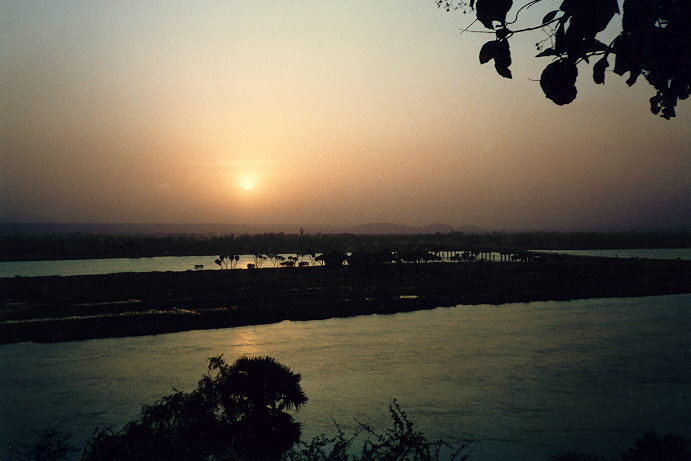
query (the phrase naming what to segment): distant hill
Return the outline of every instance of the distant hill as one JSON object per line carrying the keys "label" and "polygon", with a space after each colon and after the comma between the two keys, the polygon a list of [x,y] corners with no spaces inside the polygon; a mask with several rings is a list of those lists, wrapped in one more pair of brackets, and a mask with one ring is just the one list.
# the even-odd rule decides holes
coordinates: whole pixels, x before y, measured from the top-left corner
{"label": "distant hill", "polygon": [[[301,225],[248,225],[207,223],[203,224],[185,223],[178,224],[170,223],[0,223],[0,234],[72,234],[76,233],[93,234],[138,235],[211,235],[281,233],[296,234],[300,232]],[[369,235],[416,234],[429,234],[454,232],[475,233],[486,232],[478,226],[464,226],[455,228],[447,224],[435,223],[424,226],[410,226],[392,223],[368,223],[354,226],[320,225],[304,225],[304,231],[309,234],[346,234]]]}
{"label": "distant hill", "polygon": [[447,224],[439,223],[435,223],[424,226],[410,226],[392,223],[369,223],[344,229],[344,233],[377,235],[398,234],[423,234],[446,233],[454,232],[477,233],[482,233],[483,231],[479,226],[464,226],[455,228]]}

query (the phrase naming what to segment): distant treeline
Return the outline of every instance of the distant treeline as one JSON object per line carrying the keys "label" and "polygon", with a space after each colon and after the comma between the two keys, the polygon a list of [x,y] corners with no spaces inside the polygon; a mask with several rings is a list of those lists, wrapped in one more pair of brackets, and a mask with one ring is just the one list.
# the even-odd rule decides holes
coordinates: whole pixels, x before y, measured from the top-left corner
{"label": "distant treeline", "polygon": [[458,250],[499,250],[570,249],[691,248],[691,231],[673,232],[581,232],[577,233],[547,232],[507,233],[502,232],[480,233],[466,233],[458,232],[412,235],[294,234],[274,233],[215,236],[199,235],[142,236],[76,233],[72,234],[0,234],[0,260],[80,259],[97,258],[208,255],[270,253],[322,253],[331,252],[420,250],[425,251]]}

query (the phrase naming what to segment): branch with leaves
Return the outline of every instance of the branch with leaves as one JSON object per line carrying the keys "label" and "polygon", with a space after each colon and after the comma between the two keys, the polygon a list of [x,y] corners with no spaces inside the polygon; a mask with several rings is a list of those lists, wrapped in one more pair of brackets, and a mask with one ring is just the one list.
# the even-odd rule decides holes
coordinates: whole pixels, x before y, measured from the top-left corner
{"label": "branch with leaves", "polygon": [[[563,0],[559,6],[555,0],[524,0],[521,5],[514,5],[513,0],[473,0],[463,1],[435,0],[437,6],[448,11],[461,10],[465,13],[474,12],[476,17],[471,26],[479,21],[486,30],[470,30],[470,26],[462,31],[492,33],[496,37],[482,46],[479,55],[481,65],[493,61],[498,74],[506,78],[512,78],[509,39],[517,34],[540,29],[547,35],[546,39],[536,44],[540,53],[535,57],[552,59],[541,73],[540,84],[545,96],[558,105],[570,104],[577,96],[576,83],[582,63],[590,64],[592,58],[598,58],[592,67],[592,78],[596,84],[605,84],[605,72],[613,62],[613,72],[620,76],[628,75],[626,82],[631,87],[641,74],[657,92],[650,99],[650,111],[666,119],[676,117],[675,108],[679,100],[687,100],[691,87],[691,2],[687,0],[624,0],[622,10],[616,0]],[[541,23],[519,29],[510,28],[531,6],[553,2],[555,7],[544,16]],[[622,29],[615,39],[606,44],[598,38],[618,14],[622,14]],[[508,13],[514,6],[518,7],[513,20],[507,20]],[[545,47],[544,43],[549,41],[552,45]]]}

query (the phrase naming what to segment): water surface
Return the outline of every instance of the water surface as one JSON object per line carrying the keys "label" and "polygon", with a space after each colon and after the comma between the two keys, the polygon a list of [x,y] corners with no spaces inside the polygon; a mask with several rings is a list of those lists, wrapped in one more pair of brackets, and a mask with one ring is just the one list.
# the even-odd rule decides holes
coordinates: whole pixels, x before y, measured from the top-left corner
{"label": "water surface", "polygon": [[[193,270],[196,265],[203,265],[206,270],[219,268],[214,262],[218,255],[208,256],[171,256],[140,258],[117,258],[95,259],[63,260],[19,261],[0,262],[0,277],[15,277],[91,275],[128,272],[180,271]],[[619,257],[633,257],[659,259],[678,259],[691,260],[691,249],[624,249],[622,250],[536,250],[541,252],[570,254],[588,256]],[[237,269],[245,269],[248,263],[255,263],[253,255],[240,255],[240,259],[237,264]],[[497,262],[501,260],[499,253],[493,252],[484,254],[492,261]],[[454,252],[444,252],[445,260],[449,261],[448,256]],[[270,261],[265,261],[264,267],[273,267]],[[285,258],[294,254],[283,254]]]}
{"label": "water surface", "polygon": [[242,355],[271,355],[302,374],[304,388],[311,401],[298,414],[307,438],[322,432],[334,433],[332,418],[347,427],[354,427],[353,417],[384,429],[388,423],[387,406],[392,397],[398,400],[420,429],[432,437],[458,443],[463,439],[475,440],[472,460],[538,460],[563,449],[580,449],[611,456],[623,450],[646,429],[691,436],[691,295],[670,296],[466,306],[383,316],[372,316],[186,332],[145,337],[104,339],[58,344],[17,343],[0,347],[0,460],[5,458],[10,441],[26,438],[29,429],[58,423],[81,441],[97,426],[118,426],[137,415],[141,404],[150,403],[175,388],[190,391],[204,371],[206,358],[222,353],[229,362]]}
{"label": "water surface", "polygon": [[[8,277],[21,276],[25,277],[50,276],[95,275],[112,273],[133,272],[178,271],[194,270],[196,265],[203,265],[205,269],[220,269],[214,262],[218,255],[208,256],[171,256],[136,258],[115,258],[93,259],[61,260],[19,261],[0,262],[0,277]],[[248,263],[254,263],[253,255],[242,255],[237,263],[237,268],[246,268]],[[272,267],[271,262],[265,261],[265,267]]]}
{"label": "water surface", "polygon": [[619,258],[643,258],[641,259],[691,260],[691,248],[657,249],[651,249],[607,249],[585,250],[531,250],[546,253],[556,253],[580,256],[610,257]]}

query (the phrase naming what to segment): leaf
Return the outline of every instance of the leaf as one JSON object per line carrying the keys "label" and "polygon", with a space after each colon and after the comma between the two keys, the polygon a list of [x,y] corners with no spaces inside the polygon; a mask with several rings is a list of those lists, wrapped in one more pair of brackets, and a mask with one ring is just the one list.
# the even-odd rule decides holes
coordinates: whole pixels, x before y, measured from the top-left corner
{"label": "leaf", "polygon": [[513,78],[509,67],[512,63],[509,44],[507,40],[496,41],[495,60],[495,68],[500,75],[505,78]]}
{"label": "leaf", "polygon": [[556,16],[559,11],[560,10],[553,10],[545,15],[542,21],[542,24],[545,24],[553,20]]}
{"label": "leaf", "polygon": [[557,55],[556,51],[552,48],[547,48],[537,55],[536,56],[536,57],[555,56]]}
{"label": "leaf", "polygon": [[499,74],[501,76],[505,78],[513,78],[509,67],[512,62],[508,40],[493,40],[485,43],[482,47],[479,55],[480,63],[483,64],[488,62],[494,58],[495,64],[495,68]]}
{"label": "leaf", "polygon": [[605,44],[594,38],[586,39],[583,47],[584,51],[589,52],[595,52],[608,51],[609,47]]}
{"label": "leaf", "polygon": [[485,43],[481,48],[479,55],[479,59],[481,64],[486,63],[495,58],[497,50],[497,46],[498,40],[492,40]]}
{"label": "leaf", "polygon": [[504,24],[508,12],[512,5],[512,0],[476,0],[475,5],[477,19],[488,29],[494,30],[494,21]]}
{"label": "leaf", "polygon": [[508,66],[505,66],[501,65],[497,62],[495,62],[495,68],[499,75],[505,78],[511,79],[512,78],[512,74]]}
{"label": "leaf", "polygon": [[510,32],[506,27],[502,27],[497,29],[496,29],[495,33],[498,40],[502,40],[507,38],[509,36]]}
{"label": "leaf", "polygon": [[623,75],[627,72],[630,72],[630,76],[626,83],[630,86],[635,82],[642,69],[641,64],[641,50],[637,43],[628,36],[624,35],[620,35],[615,41],[613,45],[613,51],[616,55],[614,68],[613,71],[618,75]]}
{"label": "leaf", "polygon": [[662,117],[668,120],[671,118],[676,117],[676,115],[675,110],[673,105],[667,105],[663,107],[662,112]]}
{"label": "leaf", "polygon": [[560,23],[555,33],[554,39],[555,41],[555,46],[554,48],[557,54],[563,54],[566,50],[566,38],[564,22],[563,17],[560,19]]}
{"label": "leaf", "polygon": [[689,90],[691,90],[691,85],[688,84],[691,82],[688,77],[686,78],[682,75],[678,75],[672,79],[669,84],[669,93],[680,100],[684,100],[688,98],[689,94]]}
{"label": "leaf", "polygon": [[656,115],[660,113],[661,107],[662,98],[658,95],[651,97],[650,100],[651,107],[650,109],[652,113]]}
{"label": "leaf", "polygon": [[641,69],[632,69],[630,73],[629,77],[626,81],[626,82],[628,86],[632,86],[636,81],[638,77],[641,73]]}
{"label": "leaf", "polygon": [[596,62],[593,67],[593,79],[596,84],[604,84],[605,80],[605,68],[609,67],[608,56],[606,55]]}
{"label": "leaf", "polygon": [[617,0],[606,0],[591,4],[588,10],[590,14],[589,18],[592,32],[600,32],[604,30],[611,21],[615,14],[619,14],[619,6]]}
{"label": "leaf", "polygon": [[565,0],[561,6],[566,15],[573,17],[572,22],[578,22],[577,28],[585,35],[593,35],[605,29],[615,14],[619,12],[619,9],[617,0]]}
{"label": "leaf", "polygon": [[563,59],[550,64],[542,71],[540,82],[541,87],[547,98],[559,105],[569,104],[576,98],[577,92],[575,85],[578,73],[576,65],[573,61]]}

